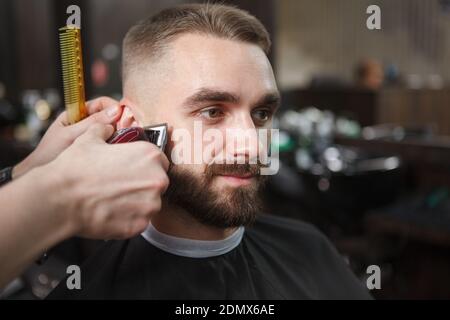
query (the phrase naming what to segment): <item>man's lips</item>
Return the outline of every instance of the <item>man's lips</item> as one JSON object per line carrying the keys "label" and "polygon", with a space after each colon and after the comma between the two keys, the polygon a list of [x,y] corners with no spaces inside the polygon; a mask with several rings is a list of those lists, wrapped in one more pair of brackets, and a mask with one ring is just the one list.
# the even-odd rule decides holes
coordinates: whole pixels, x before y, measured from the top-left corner
{"label": "man's lips", "polygon": [[252,183],[252,179],[256,176],[252,174],[236,175],[238,174],[225,174],[223,175],[217,175],[228,183],[236,186],[247,185]]}
{"label": "man's lips", "polygon": [[222,174],[219,176],[230,177],[231,177],[243,179],[248,179],[254,177],[254,175],[249,173],[247,174]]}

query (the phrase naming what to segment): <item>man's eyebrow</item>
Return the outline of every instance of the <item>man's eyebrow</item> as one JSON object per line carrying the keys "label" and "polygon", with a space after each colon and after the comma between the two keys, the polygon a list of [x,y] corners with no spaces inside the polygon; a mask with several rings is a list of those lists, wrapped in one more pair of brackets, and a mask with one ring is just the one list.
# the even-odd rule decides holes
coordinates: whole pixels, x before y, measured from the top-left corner
{"label": "man's eyebrow", "polygon": [[219,102],[238,103],[240,99],[239,96],[229,92],[212,89],[206,88],[201,88],[194,94],[189,97],[185,100],[184,105],[188,107],[194,107],[200,103],[209,102]]}
{"label": "man's eyebrow", "polygon": [[267,106],[274,110],[278,109],[280,105],[281,101],[281,98],[279,92],[274,92],[264,95],[256,104],[255,102],[254,107],[258,107]]}

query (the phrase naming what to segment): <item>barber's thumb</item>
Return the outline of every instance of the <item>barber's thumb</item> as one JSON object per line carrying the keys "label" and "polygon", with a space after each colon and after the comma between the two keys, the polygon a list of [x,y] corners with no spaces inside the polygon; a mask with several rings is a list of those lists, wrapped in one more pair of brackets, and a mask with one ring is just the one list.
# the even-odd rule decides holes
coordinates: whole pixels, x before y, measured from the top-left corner
{"label": "barber's thumb", "polygon": [[113,105],[89,116],[81,121],[68,127],[74,140],[75,139],[82,134],[87,130],[94,124],[115,124],[121,116],[122,107],[118,105]]}
{"label": "barber's thumb", "polygon": [[111,137],[114,132],[114,127],[112,126],[113,125],[96,123],[89,127],[85,133],[81,136],[80,137],[81,139],[86,141],[87,140],[105,141],[110,137]]}

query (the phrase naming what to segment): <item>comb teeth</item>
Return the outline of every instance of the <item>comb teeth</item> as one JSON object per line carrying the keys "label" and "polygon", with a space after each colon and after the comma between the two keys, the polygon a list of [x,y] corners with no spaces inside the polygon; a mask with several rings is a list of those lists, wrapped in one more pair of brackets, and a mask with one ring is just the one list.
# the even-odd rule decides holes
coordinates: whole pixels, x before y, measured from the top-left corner
{"label": "comb teeth", "polygon": [[76,123],[87,116],[87,110],[85,104],[85,95],[81,42],[80,29],[72,27],[65,27],[58,30],[60,31],[59,35],[61,55],[63,79],[64,95],[65,102],[68,119],[70,124]]}

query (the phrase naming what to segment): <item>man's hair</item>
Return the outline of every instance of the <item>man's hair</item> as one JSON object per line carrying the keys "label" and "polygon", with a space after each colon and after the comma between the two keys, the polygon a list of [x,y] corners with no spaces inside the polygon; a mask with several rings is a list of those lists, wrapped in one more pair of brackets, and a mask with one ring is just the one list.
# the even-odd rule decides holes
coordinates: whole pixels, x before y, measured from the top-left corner
{"label": "man's hair", "polygon": [[259,20],[245,11],[229,5],[205,3],[207,4],[193,4],[181,5],[166,9],[155,15],[139,22],[130,29],[123,40],[123,61],[122,66],[123,78],[124,82],[133,67],[141,66],[146,60],[157,57],[163,53],[163,49],[177,36],[186,33],[193,33],[211,35],[221,38],[241,41],[258,45],[267,55],[271,45],[270,37],[266,29]]}

